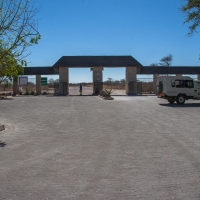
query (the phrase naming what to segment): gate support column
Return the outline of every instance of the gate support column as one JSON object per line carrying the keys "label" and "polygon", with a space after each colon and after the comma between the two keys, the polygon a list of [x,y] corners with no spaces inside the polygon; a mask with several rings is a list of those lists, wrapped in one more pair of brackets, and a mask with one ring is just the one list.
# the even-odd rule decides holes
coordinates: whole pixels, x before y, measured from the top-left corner
{"label": "gate support column", "polygon": [[59,95],[68,95],[69,93],[69,80],[68,71],[68,67],[59,67]]}
{"label": "gate support column", "polygon": [[200,79],[200,75],[199,73],[197,77],[198,79],[199,81]]}
{"label": "gate support column", "polygon": [[93,93],[94,95],[98,95],[101,90],[103,90],[103,72],[102,74],[103,67],[94,67],[92,68],[93,72]]}
{"label": "gate support column", "polygon": [[137,93],[137,67],[131,66],[127,66],[126,69],[126,94],[129,95],[136,95]]}
{"label": "gate support column", "polygon": [[36,95],[40,95],[41,93],[41,75],[36,75]]}
{"label": "gate support column", "polygon": [[14,76],[13,78],[13,95],[17,95],[19,92],[18,80],[18,76],[17,78],[17,81],[14,80]]}
{"label": "gate support column", "polygon": [[153,74],[153,91],[156,95],[156,91],[157,77],[160,75],[157,74]]}

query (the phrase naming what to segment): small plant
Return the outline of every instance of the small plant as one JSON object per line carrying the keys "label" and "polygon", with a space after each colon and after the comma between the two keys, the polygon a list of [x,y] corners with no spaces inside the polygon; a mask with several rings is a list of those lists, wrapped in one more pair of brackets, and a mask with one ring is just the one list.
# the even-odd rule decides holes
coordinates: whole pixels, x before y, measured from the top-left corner
{"label": "small plant", "polygon": [[33,91],[31,91],[30,94],[33,95],[36,93]]}
{"label": "small plant", "polygon": [[25,91],[24,95],[29,95],[30,93],[27,89],[26,92]]}
{"label": "small plant", "polygon": [[103,97],[107,98],[111,97],[111,94],[115,91],[112,89],[105,89],[104,87],[104,89],[100,91],[99,95]]}

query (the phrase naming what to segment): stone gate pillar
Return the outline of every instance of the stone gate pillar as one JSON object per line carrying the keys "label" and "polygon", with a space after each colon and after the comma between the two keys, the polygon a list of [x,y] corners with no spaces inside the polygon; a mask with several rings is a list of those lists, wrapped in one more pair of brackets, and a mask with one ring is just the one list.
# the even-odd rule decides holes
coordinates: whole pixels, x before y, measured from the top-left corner
{"label": "stone gate pillar", "polygon": [[158,74],[153,74],[153,91],[156,95],[157,90],[156,92],[157,85],[156,87],[157,83],[157,77],[160,75]]}
{"label": "stone gate pillar", "polygon": [[68,67],[59,67],[59,95],[68,95],[69,93],[69,78],[68,73],[69,75],[68,71]]}
{"label": "stone gate pillar", "polygon": [[137,67],[131,66],[127,66],[126,69],[126,94],[129,95],[136,95],[137,93]]}
{"label": "stone gate pillar", "polygon": [[19,89],[18,82],[18,78],[17,76],[17,80],[16,82],[13,77],[13,81],[13,95],[15,95],[19,94]]}
{"label": "stone gate pillar", "polygon": [[36,95],[40,95],[41,93],[41,75],[36,75]]}
{"label": "stone gate pillar", "polygon": [[93,94],[99,94],[99,93],[103,88],[103,72],[102,74],[103,67],[94,67],[92,68],[93,72]]}

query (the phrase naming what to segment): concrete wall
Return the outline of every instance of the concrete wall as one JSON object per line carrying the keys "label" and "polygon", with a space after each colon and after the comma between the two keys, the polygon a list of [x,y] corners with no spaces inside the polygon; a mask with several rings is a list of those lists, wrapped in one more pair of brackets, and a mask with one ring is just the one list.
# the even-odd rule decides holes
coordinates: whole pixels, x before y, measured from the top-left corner
{"label": "concrete wall", "polygon": [[133,95],[137,94],[137,67],[133,67],[127,66],[126,69],[126,94],[129,95]]}
{"label": "concrete wall", "polygon": [[153,74],[153,91],[156,95],[156,91],[157,85],[156,87],[157,81],[157,76],[158,78],[159,74]]}
{"label": "concrete wall", "polygon": [[36,75],[36,95],[40,95],[41,93],[41,75]]}
{"label": "concrete wall", "polygon": [[18,81],[18,77],[16,82],[13,78],[13,95],[15,95],[19,94],[19,90]]}
{"label": "concrete wall", "polygon": [[103,88],[103,74],[102,70],[103,72],[103,67],[96,67],[92,69],[93,71],[93,94],[99,94],[99,93]]}
{"label": "concrete wall", "polygon": [[69,93],[69,72],[68,67],[59,67],[59,95],[68,95]]}

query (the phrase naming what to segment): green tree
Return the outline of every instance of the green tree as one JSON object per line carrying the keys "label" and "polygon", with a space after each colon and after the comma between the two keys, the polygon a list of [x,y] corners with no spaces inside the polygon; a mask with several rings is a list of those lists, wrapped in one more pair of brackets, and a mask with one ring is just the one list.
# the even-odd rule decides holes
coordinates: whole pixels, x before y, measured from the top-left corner
{"label": "green tree", "polygon": [[186,2],[186,4],[181,7],[181,11],[186,14],[186,18],[184,22],[184,23],[188,23],[192,25],[189,26],[189,30],[188,35],[190,36],[195,32],[196,32],[197,27],[200,25],[200,0],[185,0]]}
{"label": "green tree", "polygon": [[13,80],[13,76],[16,81],[18,76],[19,75],[23,74],[24,70],[25,69],[21,66],[23,65],[18,64],[17,60],[14,58],[12,54],[8,55],[10,54],[4,51],[8,51],[4,49],[5,50],[1,50],[0,48],[0,56],[5,54],[5,56],[2,56],[1,60],[0,58],[0,85],[3,82],[11,81]]}
{"label": "green tree", "polygon": [[38,10],[35,6],[35,2],[30,0],[0,0],[0,81],[7,79],[5,78],[11,79],[11,78],[23,73],[23,67],[27,65],[25,58],[31,53],[26,50],[32,45],[37,44],[41,37],[37,29],[37,19],[35,18]]}

